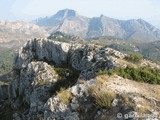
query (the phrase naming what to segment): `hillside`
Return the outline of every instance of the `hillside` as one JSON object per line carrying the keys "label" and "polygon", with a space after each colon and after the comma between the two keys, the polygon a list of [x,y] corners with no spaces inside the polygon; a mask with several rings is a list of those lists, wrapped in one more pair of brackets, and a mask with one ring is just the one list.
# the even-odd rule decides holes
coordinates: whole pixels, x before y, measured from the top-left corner
{"label": "hillside", "polygon": [[147,58],[156,62],[160,63],[160,41],[155,41],[157,42],[152,42],[148,43],[141,45],[143,44],[139,44],[139,45],[141,49],[141,53]]}
{"label": "hillside", "polygon": [[34,24],[30,23],[28,23],[20,21],[0,21],[0,48],[4,47],[5,48],[9,48],[17,46],[22,46],[26,41],[26,37],[29,41],[29,39],[32,39],[36,37],[45,37],[47,36],[47,32],[42,28]]}
{"label": "hillside", "polygon": [[[55,119],[81,120],[88,119],[102,120],[107,119],[116,120],[127,119],[127,116],[132,119],[138,119],[140,118],[145,119],[154,117],[158,119],[160,109],[160,96],[159,98],[160,90],[160,66],[147,60],[139,59],[107,47],[103,47],[95,44],[90,44],[68,43],[56,41],[48,39],[34,39],[27,42],[17,53],[13,62],[13,79],[9,85],[3,84],[0,88],[0,118],[9,120],[13,119],[17,120],[34,119],[42,120]],[[145,114],[150,116],[141,116]]]}
{"label": "hillside", "polygon": [[46,29],[49,33],[53,33],[57,31],[63,32],[67,34],[74,35],[85,38],[95,38],[103,36],[111,37],[119,39],[128,40],[135,40],[148,42],[149,41],[155,41],[160,40],[160,30],[155,27],[147,22],[141,19],[121,20],[119,20],[107,17],[103,15],[99,17],[88,18],[78,14],[76,11],[68,9],[58,11],[54,16],[44,18],[40,18],[34,21],[33,22],[38,25],[41,26]]}
{"label": "hillside", "polygon": [[158,51],[160,51],[159,47],[160,49],[160,41],[150,42],[140,42],[134,41],[130,42],[120,41],[121,40],[115,41],[116,40],[110,41],[106,40],[104,41],[98,40],[100,44],[102,41],[104,46],[105,44],[114,49],[124,53],[135,53],[140,54],[146,59],[148,59],[157,63],[160,63],[160,52]]}

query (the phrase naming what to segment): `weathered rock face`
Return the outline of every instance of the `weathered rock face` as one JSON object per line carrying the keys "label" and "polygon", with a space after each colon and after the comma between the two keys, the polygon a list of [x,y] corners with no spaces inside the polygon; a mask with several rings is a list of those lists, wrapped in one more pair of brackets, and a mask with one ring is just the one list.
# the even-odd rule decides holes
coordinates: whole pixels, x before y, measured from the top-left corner
{"label": "weathered rock face", "polygon": [[8,93],[7,95],[8,91],[8,85],[2,85],[4,86],[0,86],[0,101],[2,101],[8,98]]}
{"label": "weathered rock face", "polygon": [[34,60],[39,61],[43,61],[54,62],[56,64],[61,64],[62,62],[66,62],[68,53],[70,46],[70,44],[66,43],[62,43],[55,41],[47,40],[37,39],[39,40],[34,39],[27,42],[24,47],[20,50],[18,55],[15,58],[14,65],[15,63],[15,69],[25,68],[28,64],[30,62]]}
{"label": "weathered rock face", "polygon": [[44,104],[51,94],[51,90],[54,89],[54,84],[57,80],[58,75],[56,73],[47,63],[43,62],[32,62],[28,64],[26,68],[22,69],[19,70],[21,71],[15,70],[15,72],[19,72],[20,73],[15,73],[15,79],[12,83],[10,87],[10,97],[11,99],[15,99],[12,104],[14,109],[18,109],[24,105],[29,107],[28,115],[31,115],[38,112],[42,110]]}
{"label": "weathered rock face", "polygon": [[55,41],[49,40],[40,40],[42,39],[36,40],[37,39],[29,41],[28,41],[24,47],[23,47],[15,58],[14,64],[14,68],[16,69],[27,68],[25,67],[29,64],[28,63],[34,60],[39,61],[44,61],[53,63],[56,65],[69,64],[74,68],[77,70],[81,71],[81,77],[84,79],[89,79],[94,77],[96,72],[100,70],[106,70],[114,68],[116,64],[114,60],[109,57],[110,55],[110,50],[107,50],[107,48],[95,48],[95,46],[91,45],[83,45],[79,44],[73,45],[67,43],[63,43]]}
{"label": "weathered rock face", "polygon": [[83,79],[90,79],[94,77],[95,77],[95,72],[98,72],[100,70],[106,70],[114,68],[116,65],[116,61],[115,61],[110,57],[109,52],[108,50],[107,52],[107,48],[100,48],[93,46],[85,46],[76,50],[75,51],[72,56],[71,61],[72,67],[74,67],[76,69],[81,71],[80,78]]}
{"label": "weathered rock face", "polygon": [[[116,62],[110,57],[110,52],[107,48],[97,47],[93,45],[89,45],[73,44],[59,42],[50,40],[35,39],[29,41],[25,44],[23,48],[21,48],[19,52],[16,56],[14,60],[14,80],[11,84],[9,88],[10,94],[9,94],[12,107],[14,110],[13,118],[16,120],[21,119],[42,119],[46,120],[51,119],[58,119],[77,120],[81,118],[78,112],[76,111],[80,106],[78,101],[82,101],[80,103],[86,102],[90,103],[87,100],[88,95],[87,90],[87,85],[91,83],[87,80],[85,84],[77,84],[68,90],[71,91],[72,97],[70,106],[65,104],[58,98],[57,94],[58,88],[62,87],[60,83],[64,84],[63,81],[59,82],[59,75],[51,65],[59,67],[67,66],[71,68],[80,72],[79,79],[88,80],[95,77],[95,73],[101,70],[106,70],[114,68],[116,66]],[[62,78],[67,76],[67,75],[62,77]]]}
{"label": "weathered rock face", "polygon": [[[96,84],[96,83],[95,79],[90,79],[92,80],[87,81],[83,84],[77,84],[68,89],[69,93],[70,91],[72,95],[71,101],[69,105],[64,104],[59,98],[58,96],[54,96],[49,99],[48,100],[44,106],[44,118],[45,120],[52,119],[58,119],[58,120],[62,119],[69,120],[73,120],[86,119],[88,115],[88,113],[89,115],[91,110],[92,112],[93,103],[88,98],[89,96],[88,91],[88,87]],[[81,111],[83,111],[80,113],[85,113],[83,114],[78,113]],[[94,115],[92,115],[92,117],[90,116],[91,119]],[[78,112],[78,109],[80,111]]]}

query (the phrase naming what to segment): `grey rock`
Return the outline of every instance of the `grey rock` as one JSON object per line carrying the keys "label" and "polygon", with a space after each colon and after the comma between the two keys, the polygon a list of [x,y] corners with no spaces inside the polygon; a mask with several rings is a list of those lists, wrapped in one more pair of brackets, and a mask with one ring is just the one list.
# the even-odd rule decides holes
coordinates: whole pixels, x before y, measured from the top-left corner
{"label": "grey rock", "polygon": [[76,85],[71,88],[71,92],[74,96],[81,97],[84,95],[85,95],[89,94],[87,92],[87,86],[84,84],[78,84]]}
{"label": "grey rock", "polygon": [[67,43],[63,43],[55,41],[40,39],[33,39],[35,40],[31,40],[26,43],[22,49],[21,47],[21,49],[17,55],[14,60],[14,65],[15,69],[19,69],[23,67],[24,68],[26,67],[28,63],[34,60],[45,61],[50,62],[48,61],[58,64],[62,64],[60,63],[66,62],[68,53],[70,46],[71,45]]}
{"label": "grey rock", "polygon": [[18,113],[14,113],[13,116],[13,120],[21,120],[21,118]]}
{"label": "grey rock", "polygon": [[72,112],[70,108],[66,105],[61,102],[60,101],[58,97],[56,96],[51,98],[46,102],[46,103],[44,107],[45,112],[44,113],[44,120],[53,119],[61,120],[60,119],[68,120],[72,119],[70,120],[75,120],[79,119],[78,114],[77,112]]}
{"label": "grey rock", "polygon": [[85,46],[83,46],[80,48],[76,50],[75,51],[72,55],[71,59],[72,67],[76,69],[81,71],[80,78],[81,79],[90,79],[95,77],[95,72],[99,71],[100,70],[106,70],[114,68],[116,66],[116,62],[112,59],[108,53],[104,48],[100,48],[94,49],[93,46],[89,45]]}
{"label": "grey rock", "polygon": [[71,106],[72,110],[76,110],[79,106],[79,104],[73,103],[75,104],[71,103]]}
{"label": "grey rock", "polygon": [[8,85],[2,85],[4,86],[0,86],[0,101],[2,101],[8,98],[9,97],[8,94]]}
{"label": "grey rock", "polygon": [[[31,116],[39,111],[41,111],[46,100],[50,97],[51,93],[51,89],[54,89],[54,84],[57,80],[58,75],[56,73],[47,63],[43,62],[32,62],[28,64],[26,68],[22,68],[18,74],[15,71],[15,75],[17,74],[17,79],[13,81],[10,87],[11,92],[10,93],[10,98],[13,102],[14,108],[18,109],[22,104],[28,104],[29,108],[29,115]],[[16,98],[16,102],[15,100]]]}
{"label": "grey rock", "polygon": [[72,98],[72,103],[73,103],[77,104],[78,102],[77,98],[75,97]]}
{"label": "grey rock", "polygon": [[[96,73],[100,70],[107,70],[116,67],[116,62],[110,56],[108,50],[102,47],[95,48],[94,44],[92,45],[72,44],[61,42],[45,39],[36,39],[28,41],[23,48],[21,48],[19,52],[16,56],[14,60],[14,65],[13,67],[14,71],[13,75],[14,79],[9,87],[9,95],[12,106],[13,109],[17,110],[21,108],[24,104],[28,107],[22,112],[18,112],[20,118],[32,119],[36,119],[36,118],[44,120],[50,120],[58,119],[56,120],[67,119],[65,120],[71,119],[75,120],[79,119],[79,113],[75,111],[81,106],[80,103],[88,103],[87,96],[89,98],[88,87],[96,84],[96,80],[90,78],[94,78]],[[56,90],[59,76],[56,72],[51,65],[58,66],[63,66],[64,64],[67,65],[73,69],[80,72],[79,79],[85,80],[83,84],[77,83],[67,90],[70,91],[72,96],[71,101],[68,105],[64,104],[59,98],[56,94]],[[90,110],[86,107],[87,112]],[[55,94],[51,93],[52,90]],[[15,118],[19,118],[15,116]]]}
{"label": "grey rock", "polygon": [[74,112],[70,114],[64,119],[67,120],[79,120],[79,116],[77,112]]}
{"label": "grey rock", "polygon": [[118,101],[118,99],[114,99],[111,105],[113,106],[111,107],[116,107],[118,104],[119,99]]}
{"label": "grey rock", "polygon": [[101,111],[97,111],[97,114],[98,116],[101,115]]}
{"label": "grey rock", "polygon": [[29,63],[34,60],[38,61],[42,61],[51,62],[57,65],[67,64],[71,64],[71,66],[77,70],[81,71],[80,78],[83,79],[90,79],[95,77],[95,72],[99,71],[100,70],[106,70],[114,68],[116,66],[116,62],[111,58],[107,51],[109,51],[108,50],[100,48],[94,49],[92,45],[71,44],[67,43],[59,42],[50,40],[36,39],[27,42],[23,48],[21,48],[21,49],[17,55],[14,60],[14,69],[17,69],[26,68]]}

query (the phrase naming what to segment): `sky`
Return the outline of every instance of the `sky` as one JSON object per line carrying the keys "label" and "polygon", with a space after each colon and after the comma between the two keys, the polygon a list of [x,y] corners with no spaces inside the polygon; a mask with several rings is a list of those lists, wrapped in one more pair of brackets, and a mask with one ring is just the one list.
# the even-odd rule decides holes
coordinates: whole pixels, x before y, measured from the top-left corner
{"label": "sky", "polygon": [[160,0],[0,0],[0,20],[20,20],[29,21],[42,17],[54,15],[58,10],[69,8],[67,9],[72,9],[76,11],[81,15],[88,17],[97,17],[101,15],[102,14],[109,17],[123,20],[132,19],[139,19],[139,18],[143,19],[159,28],[160,28]]}

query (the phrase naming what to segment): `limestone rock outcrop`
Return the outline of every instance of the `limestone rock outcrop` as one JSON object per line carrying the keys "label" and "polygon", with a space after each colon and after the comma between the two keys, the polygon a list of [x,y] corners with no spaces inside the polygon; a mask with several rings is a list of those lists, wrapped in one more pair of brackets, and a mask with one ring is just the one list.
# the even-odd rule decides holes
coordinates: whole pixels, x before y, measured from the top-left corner
{"label": "limestone rock outcrop", "polygon": [[[9,95],[11,103],[11,106],[14,111],[13,117],[15,120],[22,119],[42,119],[46,120],[51,119],[65,119],[72,120],[70,119],[76,120],[80,119],[79,113],[75,111],[80,107],[78,100],[87,102],[88,93],[87,92],[87,84],[89,84],[90,79],[95,77],[95,73],[101,70],[107,70],[116,67],[116,61],[111,58],[108,50],[107,52],[107,48],[99,47],[92,45],[86,45],[60,42],[51,40],[38,39],[34,39],[27,42],[20,50],[15,57],[14,62],[13,71],[14,71],[13,75],[14,79],[9,87]],[[59,76],[58,71],[54,68],[59,67],[63,68],[65,66],[73,70],[76,70],[79,74],[79,79],[88,80],[85,84],[76,84],[69,89],[72,95],[71,104],[69,105],[64,104],[56,95],[62,84],[67,84],[62,82],[65,80],[58,80],[71,75],[73,72],[69,73],[65,72],[65,76]],[[74,79],[69,77],[68,77],[70,79]],[[23,110],[19,110],[23,108]]]}
{"label": "limestone rock outcrop", "polygon": [[[67,43],[46,39],[35,39],[27,42],[20,50],[15,57],[13,69],[13,80],[8,88],[9,98],[2,106],[0,103],[0,118],[2,115],[2,119],[25,120],[82,120],[86,119],[101,120],[105,119],[112,120],[122,120],[126,116],[117,116],[119,112],[123,115],[132,113],[139,114],[144,107],[144,103],[147,107],[144,109],[152,115],[158,115],[157,111],[159,111],[159,95],[159,86],[151,86],[146,83],[142,84],[117,76],[96,76],[96,73],[100,71],[113,69],[119,65],[119,60],[124,63],[124,58],[126,55],[109,48],[91,44],[86,45],[77,43]],[[152,90],[146,92],[146,88]],[[153,110],[149,110],[150,107]],[[105,104],[105,107],[102,105]]]}
{"label": "limestone rock outcrop", "polygon": [[25,68],[28,64],[30,62],[34,60],[38,61],[42,61],[53,62],[57,64],[59,64],[66,61],[69,49],[70,49],[70,44],[66,43],[63,43],[55,41],[39,39],[33,39],[35,40],[31,40],[26,43],[23,48],[22,47],[18,54],[15,58],[14,64],[15,69]]}
{"label": "limestone rock outcrop", "polygon": [[70,65],[77,70],[79,70],[81,73],[81,77],[85,79],[89,79],[94,77],[96,72],[99,70],[106,70],[114,68],[116,66],[116,62],[110,57],[110,50],[108,50],[104,48],[95,48],[95,46],[91,45],[72,44],[61,42],[49,40],[35,39],[34,40],[28,41],[22,49],[21,47],[21,49],[15,58],[14,64],[14,68],[17,69],[26,68],[26,67],[30,62],[34,60],[37,61],[44,61],[60,66],[63,64],[68,64]]}
{"label": "limestone rock outcrop", "polygon": [[[47,63],[43,62],[32,62],[28,64],[26,68],[23,69],[23,68],[18,71],[19,70],[15,70],[15,79],[16,80],[12,81],[10,88],[10,97],[13,101],[12,106],[15,110],[19,109],[22,106],[24,106],[24,110],[27,106],[29,107],[28,111],[28,115],[30,116],[41,111],[43,107],[43,105],[50,96],[51,94],[51,90],[54,90],[55,82],[57,82],[57,78],[58,76],[56,73]],[[20,73],[17,73],[18,72]]]}

